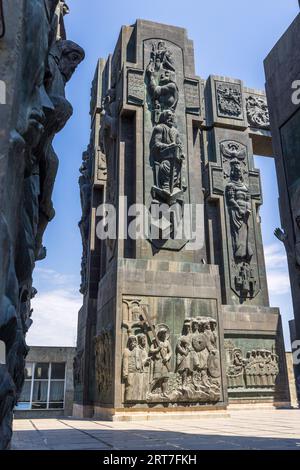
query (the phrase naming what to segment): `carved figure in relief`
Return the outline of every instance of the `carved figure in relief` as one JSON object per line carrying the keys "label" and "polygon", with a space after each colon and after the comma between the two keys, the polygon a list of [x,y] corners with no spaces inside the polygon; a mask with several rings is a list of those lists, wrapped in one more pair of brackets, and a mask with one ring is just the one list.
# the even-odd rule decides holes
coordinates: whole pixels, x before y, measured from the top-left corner
{"label": "carved figure in relief", "polygon": [[228,384],[229,388],[234,388],[243,387],[244,383],[244,378],[243,378],[245,361],[242,356],[242,351],[239,349],[234,349],[233,351],[232,358],[232,362],[229,366],[227,370]]}
{"label": "carved figure in relief", "polygon": [[247,352],[247,363],[245,368],[246,378],[246,385],[249,387],[253,387],[257,386],[257,375],[258,371],[257,362],[257,358],[256,356],[257,354],[255,350]]}
{"label": "carved figure in relief", "polygon": [[198,329],[199,333],[194,335],[192,344],[194,348],[198,355],[199,365],[199,370],[201,375],[201,379],[205,387],[211,387],[208,379],[208,361],[209,353],[208,344],[209,340],[205,331],[205,330],[209,324],[207,318],[203,317],[198,317]]}
{"label": "carved figure in relief", "polygon": [[193,376],[193,371],[199,366],[199,362],[198,357],[194,350],[192,346],[192,341],[191,324],[189,319],[184,322],[182,336],[178,340],[176,348],[176,370],[181,377],[182,381],[182,386],[187,387],[188,383],[188,379]]}
{"label": "carved figure in relief", "polygon": [[[25,336],[32,322],[31,315],[30,301],[36,292],[32,285],[32,274],[36,261],[46,257],[46,251],[42,244],[42,238],[47,224],[55,216],[51,199],[58,160],[52,146],[53,137],[67,122],[72,108],[65,98],[64,87],[84,55],[83,49],[71,42],[60,38],[65,36],[62,16],[64,12],[58,0],[26,0],[22,8],[23,21],[15,44],[11,41],[12,51],[20,78],[17,91],[13,97],[14,111],[8,128],[9,134],[9,150],[3,161],[8,161],[9,184],[5,190],[9,201],[0,216],[1,235],[0,239],[0,257],[5,273],[1,275],[1,316],[0,314],[1,339],[6,345],[7,363],[0,369],[0,448],[8,447],[11,436],[11,424],[14,408],[20,396],[24,379],[25,358],[28,352]],[[79,55],[73,56],[74,46]]]}
{"label": "carved figure in relief", "polygon": [[171,345],[169,339],[169,330],[164,326],[159,326],[157,332],[157,339],[153,339],[149,353],[152,359],[153,363],[153,379],[150,388],[152,394],[157,388],[160,389],[162,397],[168,398],[167,391],[167,386],[169,378],[170,372],[170,361],[172,356],[172,352]]}
{"label": "carved figure in relief", "polygon": [[100,135],[100,146],[103,153],[108,157],[110,156],[112,148],[111,147],[117,136],[117,122],[118,106],[116,100],[116,92],[115,88],[110,88],[107,93],[103,100],[103,106],[101,126]]}
{"label": "carved figure in relief", "polygon": [[148,354],[147,349],[147,338],[145,334],[141,333],[137,335],[139,358],[140,364],[138,365],[139,373],[139,390],[137,394],[140,398],[140,400],[146,400],[147,395],[149,391],[150,366],[151,360]]}
{"label": "carved figure in relief", "polygon": [[246,358],[243,358],[241,350],[238,348],[234,348],[231,353],[231,358],[227,370],[228,384],[230,389],[239,387],[246,388],[274,388],[277,377],[279,373],[278,358],[276,354],[265,349],[260,349],[248,351],[246,354]]}
{"label": "carved figure in relief", "polygon": [[[107,92],[103,100],[100,133],[100,148],[106,158],[107,172],[106,199],[107,204],[115,205],[116,203],[116,165],[116,143],[118,119],[118,103],[116,99],[116,90],[112,87]],[[106,240],[107,256],[107,260],[110,261],[113,256],[116,244],[116,240],[108,237]]]}
{"label": "carved figure in relief", "polygon": [[150,61],[147,67],[146,72],[148,80],[148,88],[149,94],[153,102],[153,122],[158,124],[160,113],[166,110],[171,110],[175,113],[179,97],[179,91],[176,81],[175,66],[171,51],[166,46],[165,42],[161,41],[157,43],[159,44],[153,43],[150,57]]}
{"label": "carved figure in relief", "polygon": [[140,389],[139,385],[139,376],[138,374],[141,368],[140,353],[138,348],[137,339],[136,335],[132,335],[128,337],[127,347],[124,351],[123,356],[122,373],[125,384],[125,401],[132,401],[135,399],[139,399],[139,395],[137,398],[135,393],[139,393]]}
{"label": "carved figure in relief", "polygon": [[[207,344],[206,346],[209,352],[207,363],[208,372],[210,377],[214,379],[218,379],[221,375],[220,366],[220,361],[219,352],[217,348],[217,335],[216,331],[217,323],[215,319],[208,317],[205,324],[204,333],[207,339]],[[214,383],[213,381],[210,383]]]}
{"label": "carved figure in relief", "polygon": [[[179,91],[178,87],[176,83],[176,79],[175,72],[171,72],[170,70],[165,70],[157,72],[153,69],[152,63],[147,69],[147,73],[149,81],[148,89],[154,103],[154,108],[156,112],[156,116],[158,117],[160,112],[166,110],[170,110],[175,112],[178,102],[179,96]],[[157,122],[157,117],[154,121]]]}
{"label": "carved figure in relief", "polygon": [[152,49],[150,59],[150,63],[156,64],[155,65],[155,69],[159,70],[162,66],[165,69],[170,70],[174,72],[175,71],[175,67],[174,60],[172,54],[172,53],[167,47],[165,42],[163,41],[159,41],[157,45],[155,42],[152,46]]}
{"label": "carved figure in relief", "polygon": [[82,165],[79,170],[81,174],[79,178],[80,196],[81,205],[82,211],[82,216],[80,221],[78,225],[80,230],[82,242],[83,252],[82,250],[81,271],[81,281],[80,292],[85,295],[87,288],[87,257],[88,243],[90,223],[91,199],[91,192],[92,190],[91,185],[90,162],[89,151],[85,152],[84,151]]}
{"label": "carved figure in relief", "polygon": [[279,371],[278,361],[278,357],[275,353],[271,353],[271,382],[273,386],[275,386],[277,375],[278,377]]}
{"label": "carved figure in relief", "polygon": [[152,188],[153,196],[157,195],[160,198],[164,198],[168,201],[169,197],[174,194],[179,194],[187,188],[182,180],[182,165],[185,158],[183,151],[183,146],[177,129],[175,126],[175,117],[173,111],[166,111],[161,114],[159,124],[154,128],[150,144],[151,154],[153,160],[155,176],[155,186]]}
{"label": "carved figure in relief", "polygon": [[53,107],[45,110],[46,121],[43,135],[35,152],[38,157],[37,163],[39,167],[40,183],[39,208],[39,220],[36,239],[36,258],[41,259],[45,257],[45,250],[42,246],[42,241],[43,235],[48,224],[55,216],[55,211],[53,207],[52,198],[53,189],[58,167],[59,161],[52,144],[54,138],[57,132],[61,131],[73,113],[73,109],[70,103],[65,97],[65,87],[67,83],[72,77],[78,65],[81,63],[85,56],[83,49],[74,42],[67,40],[60,40],[53,45],[49,53],[48,60],[48,69],[47,73],[48,77],[45,87],[48,95],[53,103]]}
{"label": "carved figure in relief", "polygon": [[240,267],[239,274],[238,272],[238,276],[235,277],[235,284],[237,289],[240,293],[241,298],[245,299],[249,296],[251,299],[254,295],[256,283],[256,280],[253,273],[253,269],[251,267],[248,263],[243,263]]}
{"label": "carved figure in relief", "polygon": [[265,350],[261,350],[260,354],[257,359],[257,365],[258,363],[257,370],[257,386],[259,387],[263,387],[267,386],[267,370],[266,363],[267,359]]}
{"label": "carved figure in relief", "polygon": [[241,164],[236,158],[230,162],[231,169],[230,176],[230,180],[225,189],[227,204],[230,216],[231,228],[233,244],[233,251],[236,261],[245,261],[250,262],[253,255],[253,251],[250,243],[249,234],[249,218],[252,212],[251,205],[251,198],[248,186],[245,184],[241,167]]}
{"label": "carved figure in relief", "polygon": [[112,383],[113,354],[113,349],[112,326],[101,330],[99,334],[95,339],[95,359],[96,377],[96,381],[98,389],[100,396],[103,396],[111,391]]}
{"label": "carved figure in relief", "polygon": [[83,351],[78,351],[73,361],[73,374],[74,388],[77,386],[82,384],[83,380]]}

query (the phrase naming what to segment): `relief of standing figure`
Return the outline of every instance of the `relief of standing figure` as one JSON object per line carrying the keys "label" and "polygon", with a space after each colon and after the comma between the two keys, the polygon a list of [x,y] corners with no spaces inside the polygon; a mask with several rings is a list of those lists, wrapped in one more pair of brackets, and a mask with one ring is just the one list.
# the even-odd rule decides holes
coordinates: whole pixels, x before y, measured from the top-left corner
{"label": "relief of standing figure", "polygon": [[194,350],[192,346],[192,340],[191,327],[190,320],[185,320],[183,328],[182,335],[178,340],[176,348],[176,372],[178,372],[181,377],[182,383],[182,387],[187,387],[189,377],[192,378],[194,369],[195,357],[198,365],[199,365],[198,357]]}
{"label": "relief of standing figure", "polygon": [[125,401],[132,401],[138,399],[136,396],[136,392],[139,388],[137,371],[139,373],[139,367],[140,363],[139,358],[139,353],[137,345],[137,339],[135,335],[132,335],[128,337],[127,347],[124,351],[123,356],[122,373],[123,379],[125,383]]}
{"label": "relief of standing figure", "polygon": [[167,391],[167,387],[170,373],[171,369],[170,366],[170,362],[172,355],[172,350],[171,345],[169,339],[169,331],[166,326],[162,325],[158,325],[157,332],[157,338],[153,339],[151,347],[149,353],[152,359],[153,363],[153,378],[152,382],[150,386],[150,392],[153,393],[159,387],[163,398],[168,398]]}
{"label": "relief of standing figure", "polygon": [[147,348],[147,338],[145,334],[139,333],[137,336],[138,345],[138,349],[140,361],[140,372],[138,377],[139,381],[139,389],[137,394],[140,400],[146,400],[147,395],[149,386],[149,368],[151,360],[148,355]]}
{"label": "relief of standing figure", "polygon": [[231,165],[230,180],[226,187],[226,198],[230,217],[231,229],[233,244],[233,251],[235,259],[237,260],[250,262],[253,255],[253,251],[249,239],[249,218],[251,214],[251,198],[248,186],[245,184],[240,163],[236,158],[229,164]]}
{"label": "relief of standing figure", "polygon": [[182,165],[185,158],[183,151],[183,145],[176,127],[175,126],[175,117],[173,112],[169,110],[161,113],[159,123],[154,129],[151,140],[150,145],[152,160],[154,167],[155,184],[152,189],[153,197],[157,196],[164,199],[168,202],[173,194],[178,194],[182,192],[187,188],[182,180]]}
{"label": "relief of standing figure", "polygon": [[171,51],[166,47],[165,42],[161,41],[157,44],[153,44],[149,63],[146,70],[148,82],[148,88],[149,94],[153,102],[153,124],[158,123],[161,111],[170,110],[175,112],[179,97],[179,90],[176,81],[175,66]]}

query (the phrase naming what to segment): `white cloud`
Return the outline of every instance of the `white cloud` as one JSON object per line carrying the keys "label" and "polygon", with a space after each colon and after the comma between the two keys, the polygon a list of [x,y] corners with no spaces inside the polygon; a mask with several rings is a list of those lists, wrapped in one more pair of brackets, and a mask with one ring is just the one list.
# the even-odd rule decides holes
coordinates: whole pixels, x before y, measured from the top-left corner
{"label": "white cloud", "polygon": [[32,317],[33,323],[27,335],[27,344],[34,346],[75,346],[77,334],[77,322],[78,312],[82,305],[82,297],[77,289],[79,285],[77,276],[60,273],[51,269],[41,268],[37,268],[34,273],[34,284],[38,290],[36,297],[32,301],[33,314]]}
{"label": "white cloud", "polygon": [[275,244],[267,245],[264,249],[266,264],[270,269],[287,269],[287,262],[285,250],[283,246],[273,243]]}
{"label": "white cloud", "polygon": [[38,294],[32,302],[33,312],[33,323],[27,336],[27,344],[34,346],[76,346],[76,338],[77,320],[78,312],[82,305],[82,298],[80,294],[75,292],[71,292],[67,290],[58,289]]}
{"label": "white cloud", "polygon": [[36,278],[37,278],[39,282],[47,282],[53,285],[58,286],[70,286],[74,284],[74,286],[77,278],[77,277],[73,275],[66,274],[60,273],[52,269],[44,268],[37,267],[34,272],[35,279]]}
{"label": "white cloud", "polygon": [[288,294],[290,291],[290,283],[288,273],[275,273],[271,271],[267,271],[267,275],[268,285],[270,295],[281,295]]}
{"label": "white cloud", "polygon": [[264,248],[267,276],[269,292],[271,296],[289,294],[290,292],[290,285],[287,262],[285,250],[283,245],[278,243],[273,243],[275,244],[268,245]]}

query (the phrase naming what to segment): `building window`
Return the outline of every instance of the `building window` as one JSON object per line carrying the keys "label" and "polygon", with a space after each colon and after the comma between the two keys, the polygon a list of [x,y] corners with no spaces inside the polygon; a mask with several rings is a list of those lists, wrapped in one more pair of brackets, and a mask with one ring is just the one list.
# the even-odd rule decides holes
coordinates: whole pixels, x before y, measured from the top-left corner
{"label": "building window", "polygon": [[66,367],[65,363],[26,363],[25,372],[25,380],[22,392],[16,410],[29,410],[62,409],[64,408],[65,391],[65,379]]}

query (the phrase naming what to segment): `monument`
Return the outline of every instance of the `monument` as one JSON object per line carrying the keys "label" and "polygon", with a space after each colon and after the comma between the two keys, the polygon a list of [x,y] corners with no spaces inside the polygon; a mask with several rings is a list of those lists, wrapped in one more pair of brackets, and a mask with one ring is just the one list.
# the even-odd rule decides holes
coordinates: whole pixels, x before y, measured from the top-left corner
{"label": "monument", "polygon": [[32,283],[32,273],[36,262],[45,258],[46,250],[42,243],[44,231],[55,214],[52,202],[52,192],[58,165],[58,158],[52,146],[53,138],[64,126],[73,113],[72,107],[65,96],[65,85],[71,78],[77,66],[84,59],[84,52],[78,45],[66,39],[63,15],[69,12],[67,5],[62,0],[4,0],[1,5],[0,65],[0,82],[3,86],[0,104],[1,137],[0,144],[0,186],[1,190],[0,207],[0,342],[5,345],[6,355],[5,363],[0,365],[0,449],[9,448],[12,432],[13,410],[20,396],[24,380],[25,359],[29,349],[26,343],[25,336],[32,323],[30,302],[37,292]]}
{"label": "monument", "polygon": [[[85,298],[79,313],[74,415],[119,420],[168,416],[195,416],[204,410],[221,412],[230,404],[264,403],[274,406],[288,406],[289,398],[280,312],[269,304],[259,213],[262,197],[259,171],[254,168],[253,154],[273,156],[267,102],[263,92],[246,88],[241,80],[211,75],[206,81],[195,75],[193,45],[184,29],[137,19],[135,25],[122,27],[114,53],[98,62],[91,93],[91,140],[83,158],[79,182],[83,212],[80,227],[83,244],[81,291]],[[177,230],[183,218],[186,231]],[[115,211],[117,218],[110,217]]]}
{"label": "monument", "polygon": [[[285,33],[276,44],[265,60],[266,88],[270,111],[275,158],[279,192],[279,204],[282,228],[276,229],[275,234],[279,240],[283,242],[286,250],[288,262],[295,320],[291,322],[291,333],[292,347],[297,356],[297,349],[299,349],[300,331],[300,291],[299,287],[300,277],[300,210],[299,205],[300,183],[300,166],[298,160],[300,148],[300,79],[299,50],[298,46],[300,38],[300,15],[298,15]],[[298,389],[298,400],[300,400],[300,371],[299,364],[295,364],[295,372]]]}

